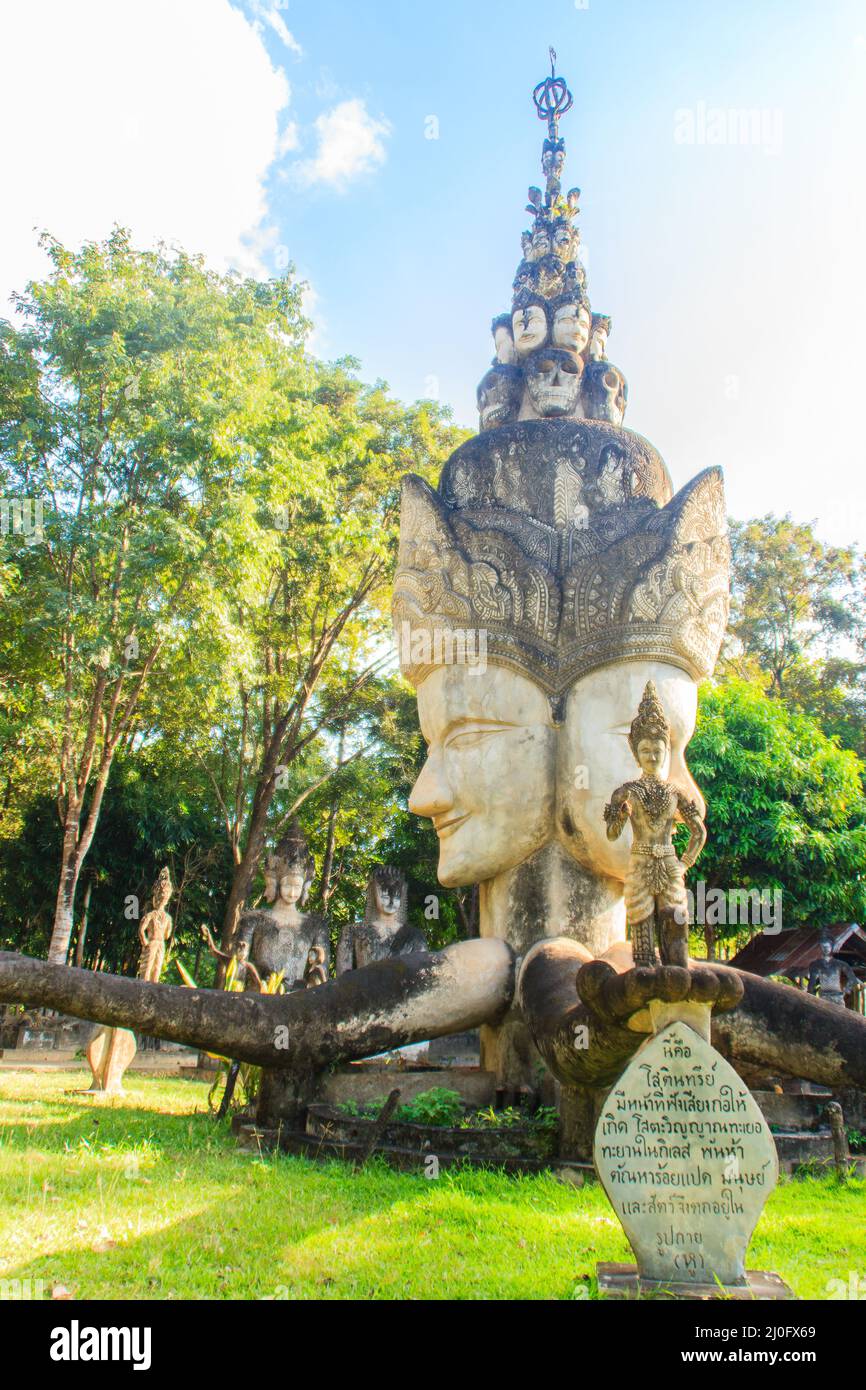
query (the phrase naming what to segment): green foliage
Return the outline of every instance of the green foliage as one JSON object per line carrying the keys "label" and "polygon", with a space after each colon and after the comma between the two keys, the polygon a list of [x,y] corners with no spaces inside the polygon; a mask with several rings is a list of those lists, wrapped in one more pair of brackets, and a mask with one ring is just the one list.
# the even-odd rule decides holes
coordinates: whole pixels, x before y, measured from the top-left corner
{"label": "green foliage", "polygon": [[[688,750],[689,766],[707,801],[708,843],[688,879],[723,889],[782,889],[784,926],[862,920],[866,906],[866,882],[862,870],[866,857],[866,799],[864,795],[864,766],[856,756],[825,735],[816,720],[742,681],[735,680],[701,687],[697,728]],[[732,930],[719,927],[721,936]]]}
{"label": "green foliage", "polygon": [[771,516],[731,524],[733,558],[731,623],[720,670],[759,684],[764,690],[815,716],[828,734],[836,734],[844,744],[866,757],[866,565],[855,547],[834,547],[821,544],[810,525]]}

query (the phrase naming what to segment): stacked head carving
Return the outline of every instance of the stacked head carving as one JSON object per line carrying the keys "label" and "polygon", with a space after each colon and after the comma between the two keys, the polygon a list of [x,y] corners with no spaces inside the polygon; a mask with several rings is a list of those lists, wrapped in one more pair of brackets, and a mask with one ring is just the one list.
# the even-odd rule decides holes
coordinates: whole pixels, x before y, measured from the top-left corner
{"label": "stacked head carving", "polygon": [[[571,107],[572,97],[563,79],[553,77],[536,88],[537,114],[548,121],[548,135],[541,152],[546,188],[530,187],[527,208],[534,222],[522,235],[522,256],[514,280],[511,312],[497,315],[492,325],[495,353],[493,365],[477,388],[480,428],[485,431],[520,419],[587,418],[622,423],[628,394],[623,373],[607,362],[607,341],[612,326],[609,316],[592,313],[576,221],[581,190],[572,187],[564,197],[560,186],[565,159],[565,144],[558,134],[558,117]],[[586,367],[603,364],[607,371],[586,372]],[[551,121],[552,103],[559,105]]]}

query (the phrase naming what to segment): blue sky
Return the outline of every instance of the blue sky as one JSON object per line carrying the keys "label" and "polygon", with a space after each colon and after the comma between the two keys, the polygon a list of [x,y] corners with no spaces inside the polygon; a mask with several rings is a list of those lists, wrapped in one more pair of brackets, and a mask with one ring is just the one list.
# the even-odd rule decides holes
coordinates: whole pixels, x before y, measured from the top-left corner
{"label": "blue sky", "polygon": [[[437,393],[463,425],[475,426],[474,390],[490,358],[489,319],[509,306],[529,183],[538,183],[542,126],[531,107],[531,88],[546,73],[551,42],[576,100],[563,126],[568,152],[565,185],[579,184],[592,306],[614,317],[609,353],[630,380],[629,426],[648,436],[666,458],[677,487],[710,463],[724,466],[733,515],[789,510],[832,541],[863,541],[866,531],[863,437],[852,421],[862,388],[866,224],[862,153],[866,128],[866,9],[852,0],[736,0],[714,5],[676,0],[551,0],[542,7],[510,0],[353,0],[45,0],[38,15],[43,119],[28,122],[0,159],[17,189],[8,275],[39,273],[30,249],[33,225],[48,225],[66,240],[103,235],[116,217],[139,237],[174,236],[215,260],[273,274],[288,255],[310,282],[318,352],[359,357],[365,377],[382,377],[405,400]],[[16,101],[16,52],[28,42],[26,7],[8,7],[0,20],[0,91]],[[121,143],[108,179],[94,174],[92,137]],[[709,143],[709,137],[732,112],[733,143]],[[99,83],[87,83],[87,63],[99,63]]]}

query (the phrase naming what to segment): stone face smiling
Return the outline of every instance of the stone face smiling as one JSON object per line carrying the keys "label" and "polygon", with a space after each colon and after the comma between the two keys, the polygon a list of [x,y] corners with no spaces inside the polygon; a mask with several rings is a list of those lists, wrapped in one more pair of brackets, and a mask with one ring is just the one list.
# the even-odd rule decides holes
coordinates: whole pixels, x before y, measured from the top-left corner
{"label": "stone face smiling", "polygon": [[453,886],[481,882],[513,868],[553,838],[554,828],[556,736],[547,699],[539,687],[525,677],[504,668],[489,668],[480,679],[464,666],[442,666],[423,681],[417,691],[421,728],[428,745],[428,757],[410,796],[409,810],[432,819],[440,844],[438,875],[442,885]]}
{"label": "stone face smiling", "polygon": [[590,337],[591,319],[589,311],[584,305],[572,302],[562,304],[554,311],[553,340],[555,346],[577,353],[582,353],[587,346]]}

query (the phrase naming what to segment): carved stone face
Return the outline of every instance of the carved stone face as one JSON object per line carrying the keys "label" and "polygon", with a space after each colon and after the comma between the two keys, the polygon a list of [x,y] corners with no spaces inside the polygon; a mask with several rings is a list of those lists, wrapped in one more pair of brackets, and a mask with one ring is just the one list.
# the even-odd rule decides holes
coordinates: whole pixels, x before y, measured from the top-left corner
{"label": "carved stone face", "polygon": [[617,425],[622,424],[627,402],[627,390],[624,376],[618,369],[605,361],[585,374],[584,383],[584,406],[587,417],[592,419],[605,420]]}
{"label": "carved stone face", "polygon": [[620,880],[625,878],[632,836],[628,829],[615,841],[608,841],[603,811],[615,788],[634,779],[637,771],[627,735],[648,679],[654,681],[672,733],[669,748],[660,740],[665,755],[655,773],[674,782],[685,795],[695,800],[703,814],[704,801],[685,763],[685,750],[694,730],[697,706],[697,685],[683,670],[662,661],[630,661],[611,664],[588,674],[574,685],[567,696],[565,716],[559,738],[557,780],[557,829],[561,843],[585,867]]}
{"label": "carved stone face", "polygon": [[556,227],[553,236],[553,251],[562,261],[568,261],[571,257],[574,249],[575,235],[571,227],[564,222]]}
{"label": "carved stone face", "polygon": [[296,905],[307,887],[307,880],[302,868],[293,866],[280,876],[279,885],[279,895],[281,900],[288,905]]}
{"label": "carved stone face", "polygon": [[552,174],[557,177],[561,176],[564,165],[564,150],[544,150],[542,157],[542,169],[546,177]]}
{"label": "carved stone face", "polygon": [[536,262],[550,253],[552,248],[550,235],[546,228],[538,227],[533,231],[529,246],[525,252],[526,259],[532,262]]}
{"label": "carved stone face", "polygon": [[481,431],[488,430],[506,422],[517,418],[522,396],[522,374],[516,367],[500,365],[494,367],[487,373],[478,387],[477,396]]}
{"label": "carved stone face", "polygon": [[531,402],[539,417],[551,417],[572,415],[578,408],[580,401],[582,363],[567,352],[560,349],[542,349],[531,356],[526,365],[526,383]]}
{"label": "carved stone face", "polygon": [[649,776],[662,777],[662,770],[666,763],[668,750],[666,741],[662,738],[643,738],[638,743],[636,750],[636,758],[642,772]]}
{"label": "carved stone face", "polygon": [[480,677],[457,665],[438,668],[418,687],[418,706],[421,728],[428,745],[428,757],[409,799],[410,811],[431,818],[440,840],[439,881],[447,887],[484,881],[518,865],[552,838],[556,737],[546,696],[532,681],[512,671],[490,666]]}
{"label": "carved stone face", "polygon": [[523,309],[519,309],[514,312],[512,319],[514,343],[518,356],[525,356],[539,347],[547,340],[548,328],[546,312],[540,304],[532,304]]}
{"label": "carved stone face", "polygon": [[516,357],[513,333],[510,328],[504,324],[499,324],[494,332],[494,343],[497,360],[501,364],[510,365],[514,363]]}
{"label": "carved stone face", "polygon": [[591,321],[590,313],[584,306],[576,303],[561,304],[554,312],[553,333],[553,341],[556,346],[577,353],[582,353],[586,347],[589,340]]}
{"label": "carved stone face", "polygon": [[400,890],[393,886],[384,885],[376,879],[374,886],[377,907],[380,915],[392,916],[398,913],[401,905],[402,897]]}

